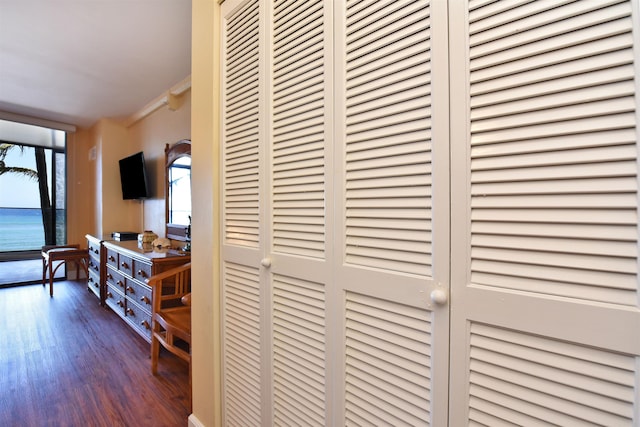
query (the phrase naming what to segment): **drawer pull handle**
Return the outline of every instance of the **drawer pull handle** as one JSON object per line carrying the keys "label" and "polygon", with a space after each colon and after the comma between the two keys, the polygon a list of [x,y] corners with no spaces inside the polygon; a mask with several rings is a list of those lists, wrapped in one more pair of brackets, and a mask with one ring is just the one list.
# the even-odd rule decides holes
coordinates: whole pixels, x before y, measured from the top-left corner
{"label": "drawer pull handle", "polygon": [[93,251],[95,254],[99,254],[99,250],[98,249],[94,249]]}
{"label": "drawer pull handle", "polygon": [[122,262],[121,264],[121,268],[122,267],[125,269],[130,269],[130,268],[126,262]]}
{"label": "drawer pull handle", "polygon": [[147,296],[142,296],[140,299],[140,301],[146,303],[146,304],[150,304],[151,301],[150,300]]}
{"label": "drawer pull handle", "polygon": [[113,279],[113,277],[109,272],[107,275],[107,279],[111,279],[109,280]]}
{"label": "drawer pull handle", "polygon": [[145,320],[144,320],[140,323],[146,330],[150,329],[150,327],[149,323]]}
{"label": "drawer pull handle", "polygon": [[126,313],[131,315],[134,316],[134,311],[130,308],[129,307],[126,311]]}
{"label": "drawer pull handle", "polygon": [[138,270],[137,274],[141,276],[146,278],[147,276],[147,275],[146,271],[142,270]]}
{"label": "drawer pull handle", "polygon": [[115,262],[115,258],[111,255],[109,255],[108,260],[113,262],[114,260]]}
{"label": "drawer pull handle", "polygon": [[110,292],[107,292],[106,297],[108,298],[112,298],[113,296],[114,295]]}
{"label": "drawer pull handle", "polygon": [[121,287],[124,288],[124,283],[120,280],[119,279],[116,283]]}
{"label": "drawer pull handle", "polygon": [[94,281],[92,277],[89,277],[88,280],[89,284],[90,283]]}
{"label": "drawer pull handle", "polygon": [[97,282],[95,282],[94,285],[97,289],[99,287],[99,283]]}
{"label": "drawer pull handle", "polygon": [[135,293],[134,288],[130,287],[132,286],[127,286],[126,289],[129,293],[133,294]]}
{"label": "drawer pull handle", "polygon": [[119,300],[118,299],[117,305],[121,307],[124,307],[124,305],[123,301]]}

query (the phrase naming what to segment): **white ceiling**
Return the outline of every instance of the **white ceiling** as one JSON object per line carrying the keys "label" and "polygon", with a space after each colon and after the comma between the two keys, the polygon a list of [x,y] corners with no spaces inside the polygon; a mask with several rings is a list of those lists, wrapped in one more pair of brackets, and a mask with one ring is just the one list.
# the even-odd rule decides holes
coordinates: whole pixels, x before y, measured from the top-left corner
{"label": "white ceiling", "polygon": [[25,115],[85,127],[91,126],[100,118],[124,119],[137,111],[191,74],[191,0],[0,0],[0,111]]}

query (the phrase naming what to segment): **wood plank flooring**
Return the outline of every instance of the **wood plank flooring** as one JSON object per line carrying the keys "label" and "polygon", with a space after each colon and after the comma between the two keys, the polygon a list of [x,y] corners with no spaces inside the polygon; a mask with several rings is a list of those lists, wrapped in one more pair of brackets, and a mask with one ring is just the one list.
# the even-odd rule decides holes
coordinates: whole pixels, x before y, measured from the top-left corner
{"label": "wood plank flooring", "polygon": [[108,309],[99,306],[98,301],[87,289],[85,281],[61,281],[54,284],[54,298],[49,297],[48,288],[38,284],[0,289],[0,426],[186,426],[189,413],[188,367],[186,363],[165,351],[161,352],[157,377],[150,373],[149,344],[124,324],[123,320]]}

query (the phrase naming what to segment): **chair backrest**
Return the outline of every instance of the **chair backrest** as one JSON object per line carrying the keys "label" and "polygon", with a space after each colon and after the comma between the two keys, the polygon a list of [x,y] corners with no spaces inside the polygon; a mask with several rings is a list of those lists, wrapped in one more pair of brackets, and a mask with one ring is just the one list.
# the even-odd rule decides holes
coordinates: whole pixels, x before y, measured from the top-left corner
{"label": "chair backrest", "polygon": [[181,304],[181,298],[185,295],[191,292],[191,262],[175,267],[152,276],[145,281],[152,288],[153,312],[157,312],[164,308],[178,306]]}

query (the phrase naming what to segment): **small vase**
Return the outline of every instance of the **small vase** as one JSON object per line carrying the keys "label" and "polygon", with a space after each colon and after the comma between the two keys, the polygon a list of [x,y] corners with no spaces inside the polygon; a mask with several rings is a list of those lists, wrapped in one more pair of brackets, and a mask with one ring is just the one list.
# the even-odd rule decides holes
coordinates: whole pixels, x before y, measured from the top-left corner
{"label": "small vase", "polygon": [[149,230],[145,230],[142,234],[139,235],[139,242],[143,244],[151,244],[154,240],[158,238],[158,235],[153,232],[154,231]]}

